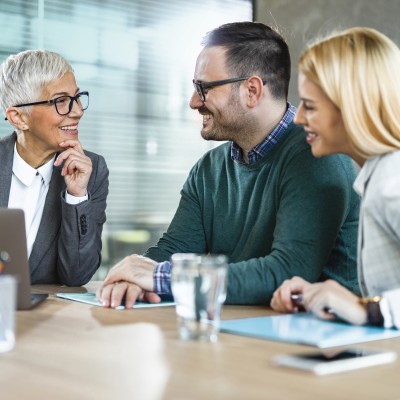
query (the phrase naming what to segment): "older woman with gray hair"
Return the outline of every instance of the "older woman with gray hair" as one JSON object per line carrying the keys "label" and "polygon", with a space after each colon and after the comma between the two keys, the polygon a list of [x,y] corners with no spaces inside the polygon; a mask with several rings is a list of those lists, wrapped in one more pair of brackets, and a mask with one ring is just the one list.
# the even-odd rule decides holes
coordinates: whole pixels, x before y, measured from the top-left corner
{"label": "older woman with gray hair", "polygon": [[101,263],[101,235],[106,216],[105,211],[108,192],[108,169],[102,156],[84,150],[78,137],[80,120],[89,104],[89,93],[78,88],[71,65],[60,55],[51,51],[27,50],[7,58],[0,66],[0,104],[8,121],[14,128],[14,133],[0,140],[0,207],[24,209],[29,262],[32,283],[59,283],[71,286],[81,286],[89,281]]}

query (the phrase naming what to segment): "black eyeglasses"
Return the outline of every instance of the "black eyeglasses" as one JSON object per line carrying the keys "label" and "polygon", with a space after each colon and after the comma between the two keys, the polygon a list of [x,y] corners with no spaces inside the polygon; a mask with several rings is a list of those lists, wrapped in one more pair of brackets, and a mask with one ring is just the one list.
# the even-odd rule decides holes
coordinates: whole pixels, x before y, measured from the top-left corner
{"label": "black eyeglasses", "polygon": [[22,104],[15,105],[14,107],[20,107],[36,105],[49,104],[54,104],[56,110],[59,115],[66,115],[70,113],[72,109],[74,100],[80,106],[81,110],[86,110],[89,105],[89,91],[79,92],[76,96],[61,96],[51,100],[30,103]]}
{"label": "black eyeglasses", "polygon": [[222,80],[207,82],[201,82],[193,80],[194,89],[203,102],[206,101],[206,94],[205,90],[214,87],[232,83],[242,81],[249,79],[249,77],[240,77],[236,78],[233,78]]}

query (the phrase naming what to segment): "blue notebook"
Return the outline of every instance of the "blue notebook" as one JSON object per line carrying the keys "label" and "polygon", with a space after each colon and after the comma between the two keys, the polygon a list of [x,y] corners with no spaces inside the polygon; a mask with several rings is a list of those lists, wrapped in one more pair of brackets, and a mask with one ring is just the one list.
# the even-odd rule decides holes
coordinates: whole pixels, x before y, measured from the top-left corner
{"label": "blue notebook", "polygon": [[[62,298],[66,299],[80,302],[88,304],[102,307],[102,305],[97,299],[95,293],[56,293],[56,296]],[[167,306],[173,306],[176,304],[172,300],[171,296],[164,297],[160,295],[161,299],[161,303],[152,303],[137,301],[133,308],[145,308]],[[119,310],[125,308],[122,304],[121,306],[114,308]]]}
{"label": "blue notebook", "polygon": [[276,316],[248,318],[232,320],[221,321],[220,328],[222,332],[254,337],[262,339],[314,346],[321,348],[326,348],[344,346],[370,341],[393,338],[400,336],[400,330],[392,329],[387,329],[376,327],[356,326],[340,322],[326,321],[320,319],[308,313],[301,313],[297,314],[288,314]]}

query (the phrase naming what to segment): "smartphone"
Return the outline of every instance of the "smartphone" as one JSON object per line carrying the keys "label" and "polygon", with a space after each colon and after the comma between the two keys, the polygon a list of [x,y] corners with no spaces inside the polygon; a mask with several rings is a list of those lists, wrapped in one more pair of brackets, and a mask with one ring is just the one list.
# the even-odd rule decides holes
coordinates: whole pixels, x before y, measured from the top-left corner
{"label": "smartphone", "polygon": [[393,362],[396,360],[397,356],[396,352],[375,349],[359,348],[349,348],[344,350],[325,352],[315,352],[287,355],[281,355],[277,356],[272,359],[273,364],[286,367],[301,369],[319,375],[324,375],[342,372]]}

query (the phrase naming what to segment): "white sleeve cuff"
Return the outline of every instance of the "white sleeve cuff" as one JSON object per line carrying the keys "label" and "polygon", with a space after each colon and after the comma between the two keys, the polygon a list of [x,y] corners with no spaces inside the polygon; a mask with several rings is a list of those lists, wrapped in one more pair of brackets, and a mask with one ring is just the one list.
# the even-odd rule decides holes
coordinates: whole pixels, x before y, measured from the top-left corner
{"label": "white sleeve cuff", "polygon": [[88,200],[88,195],[86,194],[85,196],[79,197],[74,196],[69,194],[66,189],[65,195],[65,199],[68,204],[70,204],[75,205],[83,202]]}
{"label": "white sleeve cuff", "polygon": [[387,328],[391,328],[393,325],[393,323],[387,299],[384,297],[383,296],[379,302],[379,307],[382,315],[384,319],[384,327]]}
{"label": "white sleeve cuff", "polygon": [[[392,289],[394,290],[385,291],[380,302],[381,312],[384,318],[384,328],[390,328],[395,327],[400,330],[400,289]],[[387,317],[388,319],[386,323]]]}

